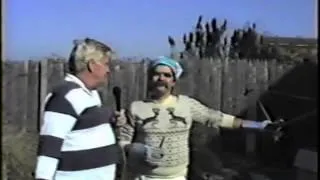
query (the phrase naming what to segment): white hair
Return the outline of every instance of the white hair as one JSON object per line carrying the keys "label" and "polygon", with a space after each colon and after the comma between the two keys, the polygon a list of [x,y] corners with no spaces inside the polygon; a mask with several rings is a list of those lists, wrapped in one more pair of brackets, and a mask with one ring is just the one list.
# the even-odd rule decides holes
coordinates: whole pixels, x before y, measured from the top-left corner
{"label": "white hair", "polygon": [[83,39],[85,40],[74,40],[74,46],[71,52],[69,59],[69,67],[70,73],[76,74],[77,73],[81,72],[87,68],[88,62],[93,60],[94,61],[98,62],[105,58],[106,57],[110,59],[110,61],[113,57],[113,53],[114,54],[111,48],[105,44],[96,40],[88,38]]}

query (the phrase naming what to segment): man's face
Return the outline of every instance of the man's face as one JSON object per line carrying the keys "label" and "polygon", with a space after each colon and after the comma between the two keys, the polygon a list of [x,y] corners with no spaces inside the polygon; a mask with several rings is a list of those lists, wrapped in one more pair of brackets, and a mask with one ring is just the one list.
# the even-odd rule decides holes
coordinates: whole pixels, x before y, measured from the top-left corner
{"label": "man's face", "polygon": [[102,60],[98,61],[91,61],[89,64],[90,68],[92,72],[92,74],[96,80],[98,84],[102,84],[107,83],[110,72],[110,66],[109,61],[110,61],[108,57],[104,57]]}
{"label": "man's face", "polygon": [[162,65],[157,65],[151,75],[152,90],[157,93],[159,93],[162,95],[169,93],[171,93],[171,91],[175,84],[175,80],[174,75],[172,71],[168,66]]}

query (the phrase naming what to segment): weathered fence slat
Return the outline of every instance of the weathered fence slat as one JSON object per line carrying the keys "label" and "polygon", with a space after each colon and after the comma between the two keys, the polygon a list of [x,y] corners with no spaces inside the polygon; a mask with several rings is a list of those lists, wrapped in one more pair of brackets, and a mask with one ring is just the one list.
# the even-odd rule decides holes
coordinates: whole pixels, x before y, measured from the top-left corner
{"label": "weathered fence slat", "polygon": [[11,120],[11,110],[12,104],[13,102],[11,97],[10,96],[11,92],[12,94],[12,86],[14,83],[12,76],[13,75],[12,71],[14,64],[9,62],[5,62],[3,65],[3,73],[2,90],[3,94],[2,99],[3,111],[2,116],[3,114],[3,121],[2,121],[4,125],[7,124],[9,124]]}
{"label": "weathered fence slat", "polygon": [[5,81],[4,82],[5,89],[8,88],[8,89],[4,91],[5,104],[4,108],[4,112],[5,117],[4,124],[9,124],[11,128],[10,131],[19,131],[23,129],[26,122],[27,107],[27,103],[25,97],[27,97],[27,63],[11,62],[6,62],[4,70],[5,75],[4,76]]}
{"label": "weathered fence slat", "polygon": [[38,114],[39,102],[39,63],[34,61],[29,61],[28,84],[28,97],[27,95],[28,102],[27,100],[28,104],[27,125],[27,130],[32,132],[36,132],[37,131],[38,121],[37,123],[39,112]]}
{"label": "weathered fence slat", "polygon": [[198,86],[197,87],[197,82],[199,77],[197,75],[201,67],[200,63],[193,61],[186,61],[188,62],[183,64],[185,64],[185,71],[187,71],[186,76],[181,78],[183,82],[184,80],[185,82],[185,87],[181,87],[181,90],[186,93],[185,94],[190,96],[194,96],[198,88],[202,88]]}
{"label": "weathered fence slat", "polygon": [[197,83],[198,81],[196,77],[192,75],[196,74],[199,75],[197,63],[196,65],[194,62],[188,61],[183,61],[180,63],[182,63],[185,69],[184,70],[184,74],[183,72],[182,76],[177,83],[175,91],[180,94],[188,95],[192,96],[194,92],[198,91],[197,86],[199,89],[199,85]]}
{"label": "weathered fence slat", "polygon": [[145,83],[146,85],[145,78],[147,76],[145,66],[145,62],[143,62],[138,64],[135,76],[135,81],[137,89],[136,88],[137,92],[135,99],[136,100],[145,98],[146,94]]}
{"label": "weathered fence slat", "polygon": [[268,65],[267,61],[255,61],[256,73],[256,79],[257,87],[256,85],[257,93],[260,94],[264,92],[264,91],[268,89],[268,83],[269,85],[268,78],[269,76]]}
{"label": "weathered fence slat", "polygon": [[[210,67],[209,64],[211,62],[205,61],[197,64],[196,65],[197,62],[192,63],[194,64],[194,68],[192,68],[197,70],[195,75],[196,77],[194,82],[186,81],[189,84],[184,87],[182,87],[186,89],[183,91],[187,91],[188,86],[190,86],[190,84],[196,84],[196,88],[197,88],[196,92],[198,100],[206,105],[210,106],[211,103],[212,105],[212,100],[210,94],[210,86],[207,85],[210,84],[210,75],[213,67]],[[192,75],[191,68],[190,70],[190,78]]]}
{"label": "weathered fence slat", "polygon": [[43,112],[44,108],[45,98],[47,96],[48,88],[48,60],[43,60],[39,62],[40,72],[40,78],[39,87],[40,85],[39,92],[39,110],[38,129],[39,131],[43,122]]}
{"label": "weathered fence slat", "polygon": [[[256,119],[256,101],[255,101],[259,95],[258,91],[257,90],[257,85],[256,76],[257,72],[256,71],[255,62],[250,60],[248,64],[247,82],[246,87],[247,90],[251,91],[250,95],[249,93],[248,95],[247,102],[247,106],[249,106],[252,108],[249,108],[248,115],[247,117],[250,119]],[[256,136],[254,132],[249,132],[247,133],[246,134],[246,151],[247,155],[251,156],[252,154],[254,157],[256,145]]]}
{"label": "weathered fence slat", "polygon": [[268,76],[269,82],[268,84],[270,85],[275,82],[275,81],[277,78],[277,64],[278,64],[276,60],[269,60],[268,63],[268,72],[269,72]]}
{"label": "weathered fence slat", "polygon": [[210,92],[209,97],[213,98],[212,99],[212,108],[214,108],[218,110],[221,110],[221,90],[222,78],[221,80],[222,74],[222,62],[221,60],[217,60],[215,61],[211,60],[210,62],[210,66],[213,68],[211,74],[209,82],[209,84],[211,84],[210,88]]}
{"label": "weathered fence slat", "polygon": [[118,81],[120,81],[122,92],[122,104],[126,107],[130,100],[131,91],[134,89],[131,85],[133,80],[131,76],[132,71],[131,66],[134,64],[130,64],[122,62],[122,66],[123,68],[121,72],[121,76],[119,77]]}
{"label": "weathered fence slat", "polygon": [[107,91],[104,96],[106,97],[104,103],[104,105],[109,106],[114,106],[115,103],[112,90],[113,87],[117,86],[121,88],[122,92],[121,102],[122,106],[125,106],[126,97],[123,97],[127,94],[127,90],[124,88],[127,81],[126,82],[124,75],[126,71],[126,67],[124,62],[113,62],[113,63],[120,68],[117,69],[117,71],[112,72],[107,86],[108,87],[104,86],[104,88],[108,90]]}
{"label": "weathered fence slat", "polygon": [[233,82],[232,71],[234,70],[232,66],[229,65],[234,62],[230,62],[230,60],[225,60],[223,64],[222,87],[222,101],[221,99],[222,107],[222,111],[226,113],[232,114],[232,86]]}
{"label": "weathered fence slat", "polygon": [[52,88],[59,84],[63,79],[64,77],[64,62],[62,61],[52,60],[48,60],[48,80],[47,78],[48,84],[48,88],[47,90],[48,92],[52,90]]}
{"label": "weathered fence slat", "polygon": [[228,84],[229,88],[229,98],[228,96],[229,101],[228,105],[230,114],[236,114],[236,105],[239,98],[240,97],[238,91],[239,93],[237,82],[237,78],[239,74],[238,73],[237,64],[237,60],[231,60],[229,64],[229,80]]}
{"label": "weathered fence slat", "polygon": [[[143,69],[143,67],[141,63],[136,63],[135,66],[135,68],[133,68],[133,72],[134,72],[132,75],[133,80],[131,86],[135,87],[134,88],[134,94],[130,97],[131,101],[132,101],[144,98],[143,97],[143,94],[142,94],[144,92],[143,85],[144,82],[140,75],[143,74],[144,74]],[[142,90],[142,93],[141,92]]]}
{"label": "weathered fence slat", "polygon": [[236,74],[235,86],[236,91],[236,95],[235,110],[234,114],[236,115],[240,115],[241,112],[246,105],[246,85],[246,81],[247,65],[245,61],[241,61],[239,60],[237,61]]}
{"label": "weathered fence slat", "polygon": [[126,105],[130,105],[128,104],[133,101],[137,97],[137,93],[138,89],[137,88],[135,79],[136,73],[136,69],[138,68],[138,64],[136,63],[128,64],[127,62],[126,67],[126,71],[124,75],[123,79],[126,79],[125,88],[126,90],[127,88],[127,94],[124,94],[124,96],[128,97],[125,100]]}
{"label": "weathered fence slat", "polygon": [[16,120],[20,121],[21,125],[20,129],[24,131],[26,130],[27,118],[27,106],[28,106],[27,102],[26,97],[28,97],[28,62],[26,61],[22,62],[24,63],[19,63],[17,70],[17,78],[14,80],[18,83],[17,84],[14,95],[15,96],[17,97],[17,100],[15,108],[16,116],[17,119]]}
{"label": "weathered fence slat", "polygon": [[142,76],[143,81],[144,85],[143,83],[143,88],[142,97],[145,98],[147,97],[148,81],[148,62],[146,61],[142,61],[143,71],[141,72],[143,72],[140,77]]}
{"label": "weathered fence slat", "polygon": [[21,107],[22,105],[21,112],[21,118],[23,122],[22,127],[23,125],[22,129],[25,131],[27,130],[28,122],[28,118],[27,120],[28,114],[28,99],[25,98],[28,97],[29,97],[28,90],[28,85],[29,87],[28,80],[30,77],[28,76],[29,72],[29,62],[25,60],[21,67],[22,69],[21,73],[22,72],[20,88],[21,88],[20,92],[21,100]]}

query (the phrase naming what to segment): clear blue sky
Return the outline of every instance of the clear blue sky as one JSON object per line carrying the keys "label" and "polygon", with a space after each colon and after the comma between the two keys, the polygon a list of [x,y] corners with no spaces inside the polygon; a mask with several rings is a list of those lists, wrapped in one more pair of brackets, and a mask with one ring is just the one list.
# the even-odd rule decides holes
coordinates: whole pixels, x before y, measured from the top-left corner
{"label": "clear blue sky", "polygon": [[242,27],[248,21],[257,23],[258,29],[282,36],[297,36],[312,37],[314,32],[314,6],[315,0],[6,0],[5,31],[5,54],[8,59],[23,60],[30,58],[38,58],[51,55],[52,53],[67,57],[74,39],[88,37],[96,38],[111,45],[117,52],[121,56],[129,57],[134,56],[145,56],[152,57],[168,53],[167,35],[171,35],[180,41],[183,32],[189,32],[200,14],[206,20],[216,16],[219,20],[228,19],[231,28]]}

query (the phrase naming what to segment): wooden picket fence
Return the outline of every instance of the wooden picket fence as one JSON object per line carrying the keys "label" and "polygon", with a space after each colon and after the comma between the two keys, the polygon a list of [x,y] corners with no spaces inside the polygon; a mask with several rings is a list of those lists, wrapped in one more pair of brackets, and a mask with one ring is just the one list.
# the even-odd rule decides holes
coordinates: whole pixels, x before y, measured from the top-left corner
{"label": "wooden picket fence", "polygon": [[[266,90],[268,86],[294,66],[293,64],[283,63],[273,60],[268,61],[264,60],[230,60],[226,61],[218,60],[185,60],[181,63],[185,66],[185,74],[178,83],[177,89],[180,93],[194,97],[210,107],[221,110],[226,113],[237,114],[250,103],[248,98],[253,94],[258,94]],[[3,63],[3,80],[2,84],[3,96],[3,121],[4,125],[9,124],[13,125],[18,129],[24,129],[30,131],[38,131],[40,112],[45,97],[52,87],[59,83],[63,78],[67,68],[67,63],[63,60],[45,60],[41,61],[25,61],[21,62],[9,61]],[[112,87],[117,86],[122,87],[122,104],[126,105],[131,101],[144,98],[146,94],[147,68],[147,61],[134,62],[116,61],[117,70],[112,73],[108,85],[100,88],[99,90],[105,105],[114,105],[112,93]],[[252,89],[253,91],[247,95]]]}

